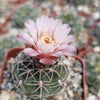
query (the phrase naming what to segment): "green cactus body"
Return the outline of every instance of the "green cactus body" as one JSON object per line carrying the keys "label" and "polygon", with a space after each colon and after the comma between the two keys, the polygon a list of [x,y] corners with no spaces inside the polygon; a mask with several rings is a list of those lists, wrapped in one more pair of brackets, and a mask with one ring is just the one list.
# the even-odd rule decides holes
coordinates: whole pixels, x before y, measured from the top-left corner
{"label": "green cactus body", "polygon": [[30,19],[35,20],[36,20],[37,16],[38,18],[39,12],[37,9],[27,5],[25,6],[20,7],[18,10],[17,9],[12,18],[13,19],[15,24],[16,24],[17,27],[23,28],[24,27],[24,23],[25,21]]}
{"label": "green cactus body", "polygon": [[87,67],[86,68],[86,75],[87,83],[92,86],[98,90],[100,89],[100,55],[96,53],[88,53],[90,54],[86,55],[86,60],[87,58],[86,63]]}
{"label": "green cactus body", "polygon": [[22,52],[15,58],[15,59],[14,63],[10,64],[11,67],[12,65],[12,71],[14,83],[16,88],[19,88],[19,91],[23,94],[30,98],[33,98],[37,100],[38,99],[43,100],[44,98],[48,98],[53,96],[61,94],[65,90],[66,86],[67,79],[68,73],[68,68],[66,64],[64,64],[63,60],[66,58],[63,56],[57,59],[55,64],[52,64],[48,66],[46,66],[40,63],[34,58],[27,56]]}
{"label": "green cactus body", "polygon": [[16,47],[23,46],[20,42],[18,42],[16,38],[14,37],[16,36],[9,35],[5,34],[7,35],[0,36],[0,62],[2,62],[5,54],[10,48]]}
{"label": "green cactus body", "polygon": [[76,5],[76,6],[81,5],[93,5],[93,1],[95,0],[68,0],[68,3]]}

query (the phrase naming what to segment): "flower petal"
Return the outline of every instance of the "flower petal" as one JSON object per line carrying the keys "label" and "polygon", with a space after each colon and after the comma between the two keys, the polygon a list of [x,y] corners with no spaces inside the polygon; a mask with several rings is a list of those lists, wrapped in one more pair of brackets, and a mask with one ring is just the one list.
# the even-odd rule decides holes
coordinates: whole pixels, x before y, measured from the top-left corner
{"label": "flower petal", "polygon": [[48,18],[46,24],[44,24],[44,28],[42,29],[42,33],[47,33],[52,35],[54,32],[57,26],[62,23],[62,21],[58,19],[55,20],[52,18],[49,19]]}
{"label": "flower petal", "polygon": [[54,64],[56,61],[52,59],[48,58],[42,58],[41,57],[40,62],[47,65]]}
{"label": "flower petal", "polygon": [[68,35],[66,38],[66,42],[67,44],[73,42],[75,39],[76,38],[72,35]]}
{"label": "flower petal", "polygon": [[76,38],[72,35],[69,35],[65,37],[64,38],[59,40],[60,47],[61,46],[63,46],[64,44],[64,46],[68,44],[73,42],[75,39]]}
{"label": "flower petal", "polygon": [[67,24],[61,25],[63,24],[59,24],[56,28],[55,33],[55,35],[62,35],[60,34],[65,35],[69,35],[67,34],[71,31],[71,27]]}
{"label": "flower petal", "polygon": [[39,53],[31,48],[26,48],[25,50],[24,48],[24,53],[27,55],[31,56],[35,56],[39,55]]}
{"label": "flower petal", "polygon": [[64,28],[67,35],[68,35],[71,30],[71,28],[68,24],[64,24],[63,26],[63,30]]}
{"label": "flower petal", "polygon": [[73,56],[76,52],[76,48],[74,46],[70,46],[70,45],[64,50],[63,51],[63,55],[69,56]]}
{"label": "flower petal", "polygon": [[34,21],[30,20],[29,20],[24,23],[26,27],[30,33],[33,39],[33,40],[37,40],[37,29]]}
{"label": "flower petal", "polygon": [[46,23],[47,23],[48,17],[44,15],[44,16],[37,18],[36,23],[36,25],[38,33],[38,37],[39,39],[42,34],[42,30],[43,30]]}
{"label": "flower petal", "polygon": [[46,33],[49,34],[53,34],[57,26],[63,22],[59,19],[54,20],[53,18],[48,18],[48,17],[44,15],[45,16],[43,16],[39,18],[37,18],[36,23],[38,31],[38,34],[40,38],[41,36],[42,35]]}
{"label": "flower petal", "polygon": [[26,33],[22,32],[20,33],[16,36],[18,40],[23,42],[29,45],[33,45],[34,46],[35,45],[33,39]]}
{"label": "flower petal", "polygon": [[53,52],[55,53],[51,54],[51,56],[58,57],[59,57],[64,53],[61,51],[57,51],[59,52]]}

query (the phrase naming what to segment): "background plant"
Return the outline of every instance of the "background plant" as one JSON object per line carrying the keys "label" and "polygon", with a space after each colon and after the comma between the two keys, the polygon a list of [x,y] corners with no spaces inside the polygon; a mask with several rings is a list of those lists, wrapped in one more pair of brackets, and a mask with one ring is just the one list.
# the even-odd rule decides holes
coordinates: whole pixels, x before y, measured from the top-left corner
{"label": "background plant", "polygon": [[23,28],[24,26],[24,22],[27,20],[31,19],[36,20],[36,19],[39,15],[39,10],[33,7],[26,5],[27,6],[22,6],[18,9],[16,10],[12,18],[13,19],[15,24],[16,24],[17,27]]}
{"label": "background plant", "polygon": [[93,5],[93,1],[95,0],[66,0],[68,4],[69,3],[77,6],[80,5],[87,5],[85,4],[89,5]]}
{"label": "background plant", "polygon": [[87,65],[86,69],[86,73],[87,83],[97,89],[97,90],[100,89],[100,54],[95,54],[91,53],[86,56],[89,57],[85,59],[87,59],[86,64]]}
{"label": "background plant", "polygon": [[81,30],[82,25],[81,25],[80,21],[80,17],[76,17],[72,14],[67,14],[65,15],[60,17],[63,21],[63,23],[67,23],[71,26],[71,30],[72,29],[70,34],[72,34],[76,36],[76,38],[79,34]]}
{"label": "background plant", "polygon": [[9,35],[3,35],[1,36],[0,37],[0,62],[2,62],[5,54],[9,49],[15,47],[19,47],[23,45],[19,42],[17,40],[15,36],[9,36],[11,35],[7,36]]}

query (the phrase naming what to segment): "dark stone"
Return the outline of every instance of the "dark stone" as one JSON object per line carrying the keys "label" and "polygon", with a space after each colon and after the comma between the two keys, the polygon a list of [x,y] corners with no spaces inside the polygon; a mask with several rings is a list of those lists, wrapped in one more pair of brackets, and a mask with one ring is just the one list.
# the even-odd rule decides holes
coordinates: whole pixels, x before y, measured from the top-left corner
{"label": "dark stone", "polygon": [[73,100],[79,100],[79,98],[75,96],[74,95]]}

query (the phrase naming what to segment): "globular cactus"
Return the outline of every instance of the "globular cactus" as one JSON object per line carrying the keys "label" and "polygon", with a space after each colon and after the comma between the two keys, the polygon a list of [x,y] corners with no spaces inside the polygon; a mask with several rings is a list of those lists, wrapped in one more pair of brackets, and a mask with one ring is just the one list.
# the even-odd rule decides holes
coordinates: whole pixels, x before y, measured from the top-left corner
{"label": "globular cactus", "polygon": [[24,23],[25,21],[30,19],[35,20],[36,20],[36,19],[39,14],[39,10],[37,10],[37,9],[27,5],[26,6],[22,6],[18,9],[17,9],[12,17],[12,19],[13,19],[15,24],[16,24],[17,27],[23,28],[24,27]]}
{"label": "globular cactus", "polygon": [[86,66],[87,64],[86,71],[86,75],[87,83],[98,90],[99,88],[100,90],[100,55],[95,53],[89,53],[86,57],[87,61],[86,59]]}
{"label": "globular cactus", "polygon": [[97,41],[97,44],[100,45],[100,33],[99,35],[100,31],[100,23],[98,23],[94,26],[94,30],[90,30],[90,33],[93,37],[94,41]]}
{"label": "globular cactus", "polygon": [[9,35],[5,34],[7,35],[4,35],[0,36],[0,62],[2,62],[5,54],[10,48],[22,46],[22,44],[18,41],[17,40],[15,36]]}
{"label": "globular cactus", "polygon": [[68,3],[78,6],[79,5],[93,5],[94,0],[67,0],[67,4]]}
{"label": "globular cactus", "polygon": [[56,96],[60,94],[61,95],[65,90],[66,86],[67,78],[69,71],[68,72],[68,67],[64,62],[64,61],[66,58],[64,56],[60,57],[57,59],[55,64],[47,65],[49,66],[40,63],[36,58],[28,56],[29,55],[25,55],[22,51],[15,59],[13,63],[9,63],[11,64],[8,66],[12,66],[12,74],[14,82],[16,88],[19,89],[20,92],[30,98],[32,98],[36,100],[41,100],[46,99],[50,97],[52,97],[56,95]]}

